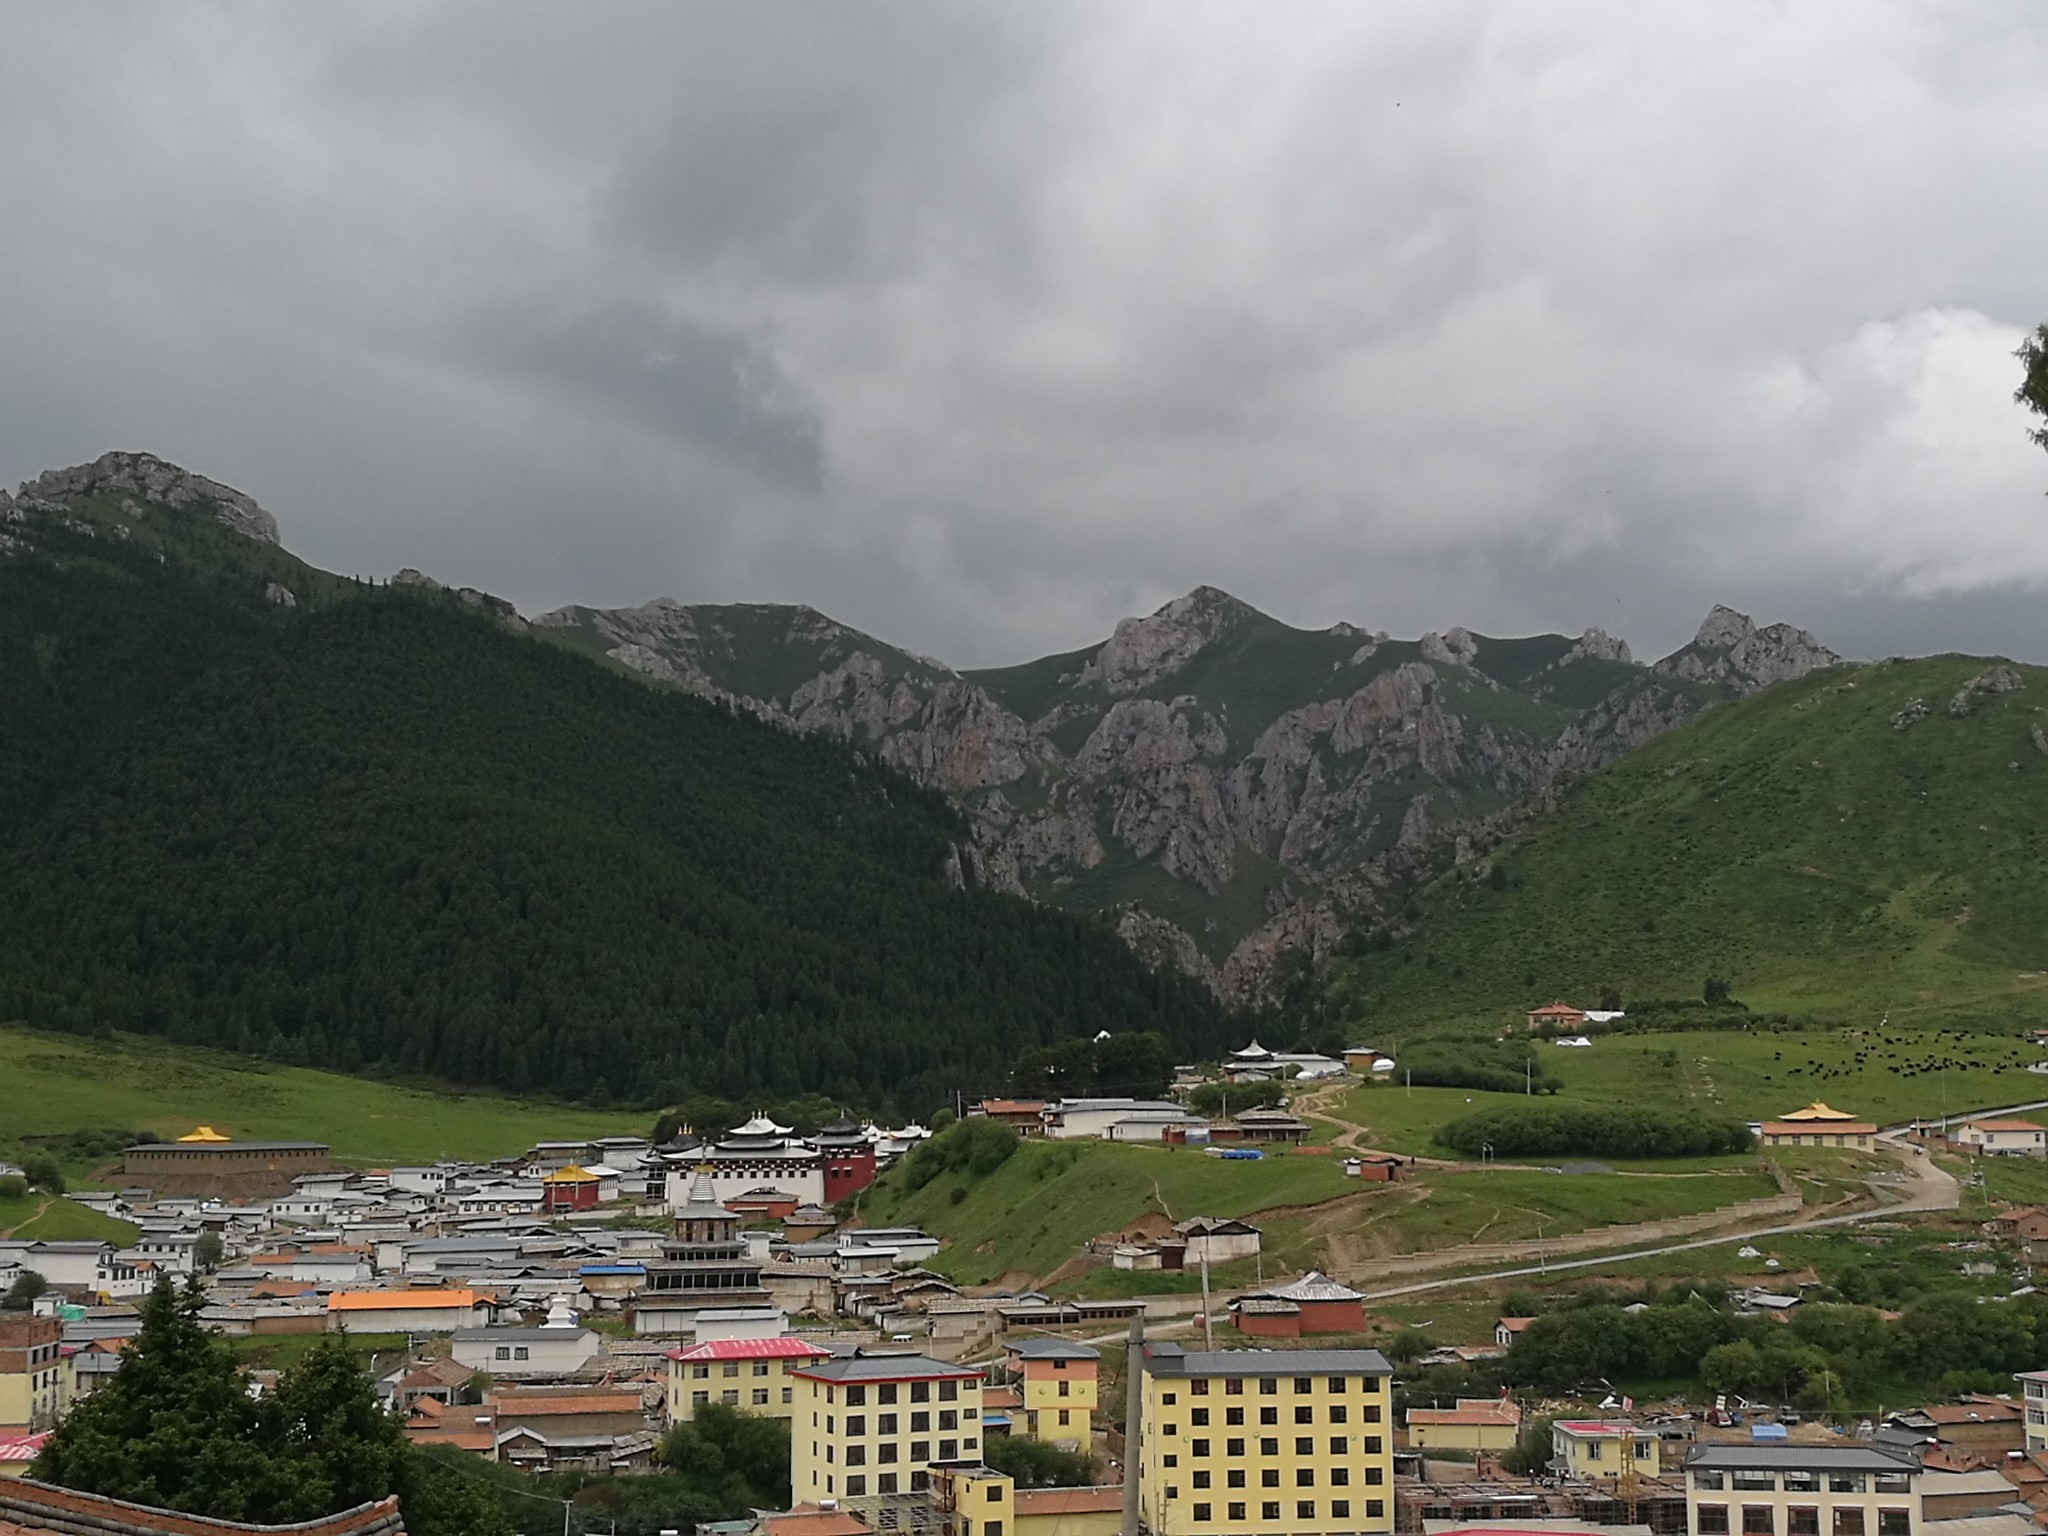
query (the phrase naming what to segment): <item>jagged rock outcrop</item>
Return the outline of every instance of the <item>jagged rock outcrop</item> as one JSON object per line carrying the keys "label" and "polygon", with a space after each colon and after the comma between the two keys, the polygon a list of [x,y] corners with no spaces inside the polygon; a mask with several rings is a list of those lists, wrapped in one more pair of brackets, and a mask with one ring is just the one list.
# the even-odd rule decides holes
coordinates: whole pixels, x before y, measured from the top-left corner
{"label": "jagged rock outcrop", "polygon": [[[1323,953],[1350,925],[1394,914],[1416,883],[1452,862],[1483,856],[1517,818],[1499,806],[1542,795],[1563,776],[1597,767],[1730,696],[1835,660],[1807,634],[1716,608],[1692,644],[1654,669],[1637,667],[1625,642],[1598,629],[1501,646],[1461,625],[1407,643],[1345,623],[1318,632],[1291,630],[1218,589],[1205,587],[1116,626],[1109,638],[1050,678],[1044,664],[966,674],[897,649],[805,607],[691,607],[663,600],[624,610],[564,609],[536,620],[651,675],[797,729],[841,734],[959,801],[974,831],[961,878],[1054,901],[1110,909],[1131,943],[1242,998],[1258,997],[1289,955]],[[1170,922],[1157,907],[1161,878],[1190,893]],[[1589,678],[1606,693],[1591,707],[1553,703],[1553,693],[1583,699]],[[1527,702],[1511,707],[1473,702],[1513,691]],[[1228,644],[1228,663],[1203,659]]]}
{"label": "jagged rock outcrop", "polygon": [[1125,695],[1147,688],[1176,671],[1205,646],[1255,615],[1256,611],[1219,589],[1202,585],[1147,616],[1122,620],[1076,679],[1082,685],[1096,684],[1112,695]]}
{"label": "jagged rock outcrop", "polygon": [[1654,670],[1666,675],[1726,688],[1738,694],[1748,694],[1821,668],[1840,664],[1843,659],[1806,631],[1781,623],[1759,628],[1748,616],[1721,605],[1715,605],[1688,646],[1655,664]]}
{"label": "jagged rock outcrop", "polygon": [[1954,695],[1948,706],[1948,713],[1953,717],[1962,718],[1972,714],[1980,701],[1986,698],[2019,690],[2024,687],[2024,681],[2016,671],[2006,666],[1994,666],[1979,673]]}
{"label": "jagged rock outcrop", "polygon": [[87,465],[49,471],[20,487],[20,502],[66,511],[85,498],[118,493],[130,500],[124,509],[132,516],[144,516],[149,502],[171,507],[208,506],[223,525],[244,536],[273,545],[280,541],[276,519],[246,494],[146,453],[109,452]]}

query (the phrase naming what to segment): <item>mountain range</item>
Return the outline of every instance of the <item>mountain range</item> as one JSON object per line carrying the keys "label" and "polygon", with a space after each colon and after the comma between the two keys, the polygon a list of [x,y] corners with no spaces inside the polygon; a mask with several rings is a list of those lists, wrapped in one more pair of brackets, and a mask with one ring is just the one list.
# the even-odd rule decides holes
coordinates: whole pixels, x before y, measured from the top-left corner
{"label": "mountain range", "polygon": [[[1229,1003],[1271,1003],[1351,933],[1395,923],[1431,879],[1481,858],[1571,781],[1720,705],[1841,660],[1807,632],[1715,607],[1687,646],[1647,666],[1603,630],[1502,639],[1456,628],[1405,640],[1350,624],[1299,630],[1207,586],[1120,624],[1101,643],[1009,667],[958,671],[796,605],[686,605],[666,598],[626,610],[568,606],[527,621],[504,600],[467,588],[444,595],[509,632],[582,653],[800,735],[840,739],[950,800],[966,829],[949,855],[957,880],[1106,920],[1146,962],[1192,974]],[[120,454],[41,477],[0,508],[0,552],[28,547],[34,526],[148,544],[168,513],[191,512],[176,541],[184,559],[263,574],[265,602],[284,611],[356,595],[349,583],[306,566],[281,548],[276,520],[243,493],[145,455]],[[428,575],[406,569],[390,585],[425,595],[443,590]]]}
{"label": "mountain range", "polygon": [[945,797],[826,733],[795,733],[592,658],[498,600],[425,582],[367,584],[315,569],[280,546],[275,519],[242,493],[145,455],[113,454],[0,495],[0,997],[0,1018],[86,1035],[125,1030],[296,1063],[648,1106],[703,1092],[756,1102],[816,1093],[873,1113],[914,1112],[1005,1080],[1020,1053],[1076,1037],[1157,1031],[1180,1053],[1214,1053],[1245,1028],[1196,981],[1147,966],[1100,923],[976,883],[968,824]]}
{"label": "mountain range", "polygon": [[1351,930],[1388,921],[1435,872],[1481,855],[1561,780],[1593,769],[1727,701],[1840,661],[1808,632],[1715,607],[1689,645],[1648,666],[1603,630],[1500,639],[1457,628],[1405,640],[1344,623],[1316,631],[1292,628],[1214,587],[1201,587],[1145,616],[1124,619],[1102,643],[1009,667],[959,672],[796,605],[689,605],[662,599],[631,609],[559,608],[533,623],[648,676],[799,730],[841,736],[954,799],[972,823],[972,870],[984,884],[1076,910],[1106,914],[1140,953],[1194,974],[1230,1000],[1264,1001]]}

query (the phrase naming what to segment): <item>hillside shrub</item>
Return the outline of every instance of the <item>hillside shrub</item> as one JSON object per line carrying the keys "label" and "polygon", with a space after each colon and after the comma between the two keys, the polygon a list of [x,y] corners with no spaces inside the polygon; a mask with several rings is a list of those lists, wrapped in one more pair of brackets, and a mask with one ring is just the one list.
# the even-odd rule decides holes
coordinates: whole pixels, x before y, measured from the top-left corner
{"label": "hillside shrub", "polygon": [[1189,1106],[1195,1113],[1212,1118],[1239,1113],[1252,1108],[1278,1105],[1288,1096],[1286,1086],[1279,1082],[1257,1082],[1237,1084],[1216,1082],[1203,1084],[1193,1090],[1188,1099]]}
{"label": "hillside shrub", "polygon": [[1412,1043],[1401,1052],[1400,1064],[1405,1081],[1414,1085],[1520,1093],[1528,1086],[1536,1093],[1555,1094],[1562,1085],[1547,1075],[1542,1059],[1521,1042],[1491,1042],[1464,1039],[1458,1040],[1423,1040]]}
{"label": "hillside shrub", "polygon": [[1667,1111],[1570,1103],[1528,1104],[1490,1109],[1450,1123],[1439,1130],[1436,1138],[1447,1147],[1474,1155],[1490,1143],[1494,1155],[1506,1157],[1580,1155],[1626,1158],[1696,1157],[1748,1151],[1753,1140],[1745,1123],[1731,1118],[1676,1114]]}
{"label": "hillside shrub", "polygon": [[973,1117],[959,1121],[917,1148],[904,1162],[904,1179],[911,1190],[921,1189],[948,1171],[957,1171],[980,1177],[993,1173],[1016,1152],[1021,1141],[1016,1131],[1002,1122],[982,1117]]}

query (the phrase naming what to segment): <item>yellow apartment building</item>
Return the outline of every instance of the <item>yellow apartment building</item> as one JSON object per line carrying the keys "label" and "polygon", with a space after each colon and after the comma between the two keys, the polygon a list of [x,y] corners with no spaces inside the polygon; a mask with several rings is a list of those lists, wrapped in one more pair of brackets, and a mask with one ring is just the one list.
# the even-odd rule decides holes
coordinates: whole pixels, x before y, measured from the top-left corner
{"label": "yellow apartment building", "polygon": [[1351,1349],[1257,1349],[1190,1351],[1171,1343],[1153,1343],[1144,1348],[1139,1463],[1141,1519],[1153,1536],[1360,1536],[1394,1529],[1390,1364],[1378,1351]]}
{"label": "yellow apartment building", "polygon": [[1553,1443],[1550,1470],[1568,1477],[1594,1480],[1634,1473],[1645,1477],[1659,1472],[1660,1460],[1656,1437],[1626,1421],[1559,1420],[1552,1425]]}
{"label": "yellow apartment building", "polygon": [[1035,1338],[1010,1342],[1005,1347],[1022,1388],[1021,1421],[1013,1420],[1013,1431],[1067,1449],[1086,1453],[1091,1446],[1093,1416],[1097,1408],[1100,1352],[1091,1346],[1055,1338]]}
{"label": "yellow apartment building", "polygon": [[0,1316],[0,1426],[21,1427],[32,1433],[53,1428],[69,1406],[71,1374],[61,1359],[62,1324],[56,1317]]}
{"label": "yellow apartment building", "polygon": [[982,1452],[982,1377],[980,1371],[914,1354],[855,1354],[798,1364],[789,1370],[794,1392],[791,1450],[792,1495],[798,1501],[836,1500],[840,1508],[892,1517],[910,1494],[922,1505],[927,1497],[934,1463],[980,1463]]}
{"label": "yellow apartment building", "polygon": [[1920,1536],[1920,1468],[1916,1461],[1866,1445],[1807,1445],[1787,1443],[1707,1446],[1698,1447],[1686,1460],[1689,1536]]}
{"label": "yellow apartment building", "polygon": [[831,1351],[791,1335],[773,1338],[717,1340],[667,1351],[667,1418],[670,1425],[689,1421],[699,1408],[716,1402],[758,1415],[791,1419],[795,1414],[796,1383],[790,1373],[794,1368],[829,1358]]}

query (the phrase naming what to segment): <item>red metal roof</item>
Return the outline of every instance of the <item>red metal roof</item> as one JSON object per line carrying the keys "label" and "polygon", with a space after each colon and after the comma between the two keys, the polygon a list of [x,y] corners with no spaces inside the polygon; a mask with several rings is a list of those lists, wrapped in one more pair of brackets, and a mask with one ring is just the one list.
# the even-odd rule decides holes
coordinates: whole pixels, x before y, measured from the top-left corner
{"label": "red metal roof", "polygon": [[766,1359],[829,1358],[831,1351],[795,1336],[781,1336],[776,1338],[713,1340],[687,1348],[677,1348],[667,1352],[667,1358],[680,1361],[747,1360]]}

